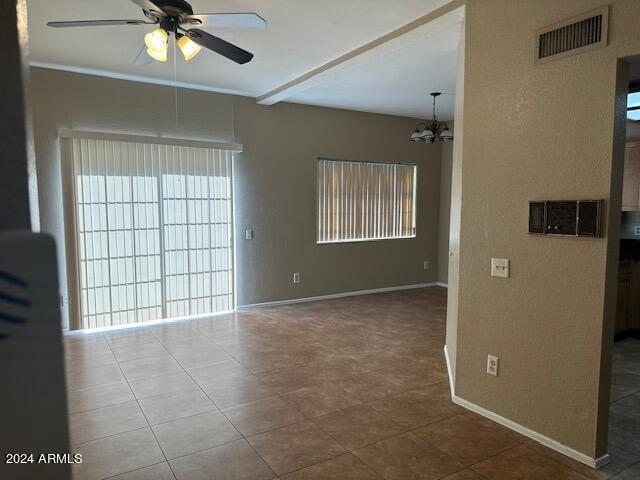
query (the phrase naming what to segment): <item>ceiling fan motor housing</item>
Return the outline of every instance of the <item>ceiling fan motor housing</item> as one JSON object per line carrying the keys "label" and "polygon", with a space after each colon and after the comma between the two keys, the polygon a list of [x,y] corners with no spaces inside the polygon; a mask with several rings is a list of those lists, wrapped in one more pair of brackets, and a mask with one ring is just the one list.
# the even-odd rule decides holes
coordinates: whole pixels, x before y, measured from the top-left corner
{"label": "ceiling fan motor housing", "polygon": [[171,25],[177,25],[182,17],[193,15],[193,10],[190,4],[183,0],[155,0],[152,2],[166,14],[165,18],[160,19],[154,12],[144,11],[145,16],[155,21],[161,20],[164,29],[164,24]]}

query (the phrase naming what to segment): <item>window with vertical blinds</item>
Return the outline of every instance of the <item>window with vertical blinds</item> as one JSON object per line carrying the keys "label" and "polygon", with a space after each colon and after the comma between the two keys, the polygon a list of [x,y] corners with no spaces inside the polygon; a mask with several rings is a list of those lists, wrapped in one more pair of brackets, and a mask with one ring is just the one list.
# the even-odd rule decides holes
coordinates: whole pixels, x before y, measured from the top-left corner
{"label": "window with vertical blinds", "polygon": [[357,241],[414,237],[416,230],[416,166],[408,164],[375,163],[319,159],[318,167],[318,243]]}
{"label": "window with vertical blinds", "polygon": [[76,236],[76,262],[79,280],[77,299],[82,320],[81,328],[91,328],[120,325],[160,319],[233,310],[232,179],[232,151],[205,148],[74,138],[72,142],[74,202],[73,211]]}

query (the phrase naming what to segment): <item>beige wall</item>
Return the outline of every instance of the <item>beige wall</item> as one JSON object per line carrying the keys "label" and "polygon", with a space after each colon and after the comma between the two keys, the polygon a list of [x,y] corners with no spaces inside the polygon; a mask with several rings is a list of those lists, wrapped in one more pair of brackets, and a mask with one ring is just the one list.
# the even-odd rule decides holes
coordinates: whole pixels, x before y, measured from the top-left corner
{"label": "beige wall", "polygon": [[[640,53],[640,36],[636,35],[640,17],[640,4],[635,0],[612,1],[608,47],[534,67],[534,36],[537,29],[603,5],[601,0],[468,0],[466,18],[465,85],[463,123],[462,202],[459,259],[459,296],[457,317],[450,319],[457,338],[448,330],[448,340],[457,341],[455,359],[456,395],[594,458],[605,453],[612,315],[612,289],[605,289],[605,277],[615,278],[620,200],[617,191],[622,159],[613,142],[617,57]],[[602,240],[527,236],[527,203],[530,199],[601,198],[615,215],[608,224]],[[511,258],[511,279],[491,278],[490,257]],[[485,374],[488,353],[500,356],[500,375],[496,378]]]}
{"label": "beige wall", "polygon": [[[279,104],[272,107],[256,105],[253,99],[190,90],[178,89],[179,113],[176,127],[174,88],[35,68],[32,72],[32,96],[42,227],[57,238],[61,271],[61,284],[65,286],[60,160],[56,128],[61,127],[88,130],[182,137],[243,143],[245,150],[234,162],[236,209],[238,305],[385,287],[435,282],[437,277],[440,164],[441,146],[410,143],[406,138],[416,124],[412,119],[290,104]],[[418,201],[417,238],[411,239],[327,245],[316,245],[316,160],[318,156],[374,161],[411,162],[418,164]],[[244,239],[245,228],[252,228],[256,234],[251,242]],[[292,284],[292,272],[301,272],[301,284]],[[428,271],[423,270],[424,259],[432,265]]]}
{"label": "beige wall", "polygon": [[448,284],[449,234],[450,226],[451,193],[453,158],[453,143],[442,144],[440,191],[440,205],[439,228],[438,253],[438,264],[437,281],[442,284]]}

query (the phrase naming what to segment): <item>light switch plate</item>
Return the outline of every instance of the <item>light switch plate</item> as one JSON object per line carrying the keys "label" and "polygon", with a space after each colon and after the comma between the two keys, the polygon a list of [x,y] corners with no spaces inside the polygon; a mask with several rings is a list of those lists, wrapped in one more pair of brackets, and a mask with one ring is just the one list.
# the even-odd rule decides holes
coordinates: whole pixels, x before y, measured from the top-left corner
{"label": "light switch plate", "polygon": [[492,355],[489,354],[487,358],[487,373],[494,376],[498,377],[499,357]]}
{"label": "light switch plate", "polygon": [[505,278],[509,278],[509,266],[510,262],[509,259],[497,258],[491,258],[491,276]]}

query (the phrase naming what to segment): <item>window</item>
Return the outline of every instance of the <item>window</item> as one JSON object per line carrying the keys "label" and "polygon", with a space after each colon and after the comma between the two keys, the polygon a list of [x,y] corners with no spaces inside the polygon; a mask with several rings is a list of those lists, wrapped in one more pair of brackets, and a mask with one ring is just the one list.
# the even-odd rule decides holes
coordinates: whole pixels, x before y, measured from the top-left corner
{"label": "window", "polygon": [[416,166],[408,164],[375,163],[319,159],[318,164],[318,243],[357,241],[415,237],[416,183]]}
{"label": "window", "polygon": [[77,308],[83,329],[127,324],[160,319],[233,310],[232,187],[231,151],[203,148],[80,138],[72,138],[70,148],[72,159],[73,208],[69,210],[75,233],[74,264],[77,268]]}
{"label": "window", "polygon": [[640,91],[629,92],[627,99],[627,119],[631,121],[640,121]]}

